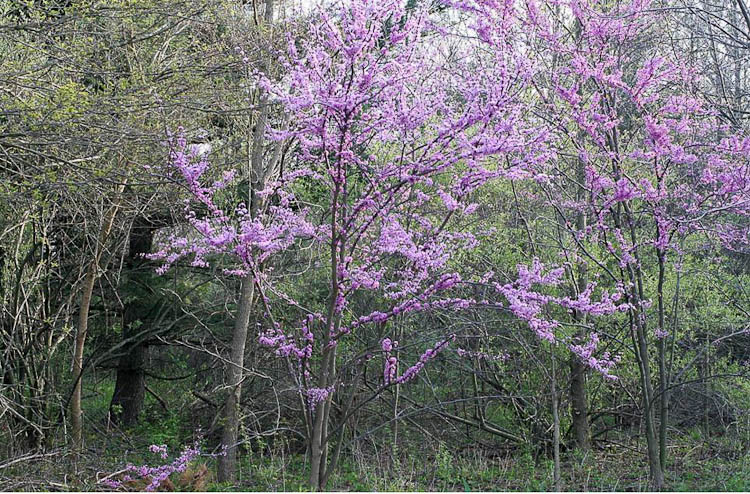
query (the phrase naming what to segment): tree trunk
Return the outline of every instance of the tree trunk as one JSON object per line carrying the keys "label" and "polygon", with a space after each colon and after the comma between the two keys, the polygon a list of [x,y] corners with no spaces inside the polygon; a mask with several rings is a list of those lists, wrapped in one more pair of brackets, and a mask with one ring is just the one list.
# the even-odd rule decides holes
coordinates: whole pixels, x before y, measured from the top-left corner
{"label": "tree trunk", "polygon": [[95,282],[98,262],[92,261],[88,267],[82,290],[78,321],[78,328],[75,341],[73,367],[74,387],[70,405],[71,421],[71,431],[75,447],[79,449],[82,445],[82,408],[81,403],[82,387],[83,355],[87,331],[88,318],[90,303]]}
{"label": "tree trunk", "polygon": [[[571,430],[575,443],[576,447],[582,450],[589,450],[591,445],[590,440],[590,432],[588,416],[588,403],[586,389],[586,378],[587,366],[575,355],[571,355],[569,360],[570,376],[569,390],[571,403],[570,407],[571,417]],[[579,277],[578,282],[578,293],[585,290],[587,282],[585,268],[584,266],[579,265],[578,273]],[[586,320],[585,316],[578,311],[574,311],[573,317],[575,322],[581,324],[585,324]],[[585,220],[582,220],[583,226],[585,229]],[[577,334],[582,337],[582,331]],[[582,227],[580,231],[584,231]]]}
{"label": "tree trunk", "polygon": [[669,398],[668,389],[670,377],[667,368],[665,317],[664,294],[665,264],[666,260],[665,251],[659,250],[658,255],[659,270],[657,290],[658,329],[659,333],[658,348],[659,384],[658,390],[659,394],[659,444],[660,466],[663,471],[666,467],[668,451],[667,446],[667,436],[668,418]]}
{"label": "tree trunk", "polygon": [[[659,451],[659,447],[654,418],[655,411],[654,406],[653,389],[651,383],[651,373],[645,328],[641,322],[642,308],[634,313],[635,319],[638,356],[640,371],[640,377],[643,396],[643,412],[645,423],[645,431],[647,446],[647,454],[649,465],[651,486],[654,491],[660,491],[664,485],[664,478]],[[640,303],[640,296],[635,299]]]}
{"label": "tree trunk", "polygon": [[70,404],[71,422],[71,431],[75,447],[80,448],[83,442],[82,425],[82,411],[81,400],[82,390],[83,356],[88,326],[88,317],[93,290],[98,272],[99,262],[104,246],[112,227],[119,205],[119,201],[124,187],[124,183],[118,189],[116,202],[107,213],[102,224],[94,250],[94,256],[87,269],[81,292],[81,298],[78,321],[78,325],[75,342],[73,362],[73,370],[74,386]]}
{"label": "tree trunk", "polygon": [[587,400],[585,382],[585,377],[586,367],[577,356],[573,355],[569,359],[570,375],[571,422],[571,429],[576,447],[583,450],[590,450],[590,437],[587,410]]}
{"label": "tree trunk", "polygon": [[[115,423],[119,423],[125,426],[132,426],[136,424],[144,402],[146,381],[145,370],[145,364],[148,352],[148,346],[137,344],[132,346],[126,355],[120,357],[117,370],[115,388],[110,405],[110,418]],[[123,338],[131,338],[133,333],[123,330]]]}
{"label": "tree trunk", "polygon": [[559,405],[556,381],[556,365],[554,352],[551,352],[552,364],[552,377],[551,382],[552,404],[553,426],[553,474],[554,488],[555,492],[561,492],[561,476],[560,453],[560,428]]}
{"label": "tree trunk", "polygon": [[[223,482],[232,482],[236,480],[237,468],[237,451],[240,420],[239,412],[244,364],[244,357],[247,339],[248,327],[253,303],[255,286],[254,273],[249,272],[242,281],[238,309],[233,329],[229,367],[227,373],[227,384],[229,391],[224,406],[225,421],[222,431],[222,443],[226,448],[225,455],[218,458],[218,481]],[[270,110],[267,95],[262,91],[260,97],[261,109],[248,144],[250,189],[248,194],[251,217],[255,218],[265,208],[265,200],[257,195],[257,192],[264,189],[268,180],[273,178],[275,163],[273,158],[269,164],[264,161],[264,137]],[[269,25],[273,22],[274,0],[265,0],[264,22]]]}
{"label": "tree trunk", "polygon": [[236,479],[239,418],[239,410],[244,363],[244,356],[250,317],[254,295],[254,281],[253,276],[251,272],[242,280],[238,310],[234,323],[231,347],[231,354],[227,374],[227,386],[229,390],[224,407],[224,423],[221,443],[226,449],[224,456],[219,456],[218,467],[218,482],[231,482]]}
{"label": "tree trunk", "polygon": [[153,235],[156,228],[139,218],[130,230],[129,248],[126,266],[125,279],[121,290],[130,296],[125,297],[122,338],[125,343],[124,350],[126,354],[119,358],[115,387],[110,406],[110,416],[113,422],[129,426],[136,424],[144,402],[146,382],[145,365],[148,354],[148,347],[140,341],[133,341],[140,331],[148,327],[149,321],[145,320],[153,307],[153,292],[149,282],[152,275],[151,264],[143,256],[151,251],[153,243]]}
{"label": "tree trunk", "polygon": [[[570,396],[571,430],[576,447],[585,451],[590,449],[590,433],[588,415],[588,403],[586,389],[586,378],[587,366],[575,355],[571,355],[569,361],[570,377],[569,390]],[[584,266],[579,265],[578,274],[578,294],[586,288],[587,280]],[[574,311],[573,320],[579,324],[585,324],[586,320],[585,316],[578,311]],[[583,224],[579,231],[583,231],[585,227],[585,219],[581,221],[579,217],[579,223]],[[582,336],[583,332],[579,332],[578,337]],[[578,216],[584,216],[580,212]]]}
{"label": "tree trunk", "polygon": [[[328,446],[328,427],[330,419],[330,413],[332,406],[332,397],[330,393],[325,399],[318,402],[315,408],[315,420],[313,426],[310,448],[311,465],[309,483],[311,489],[321,491],[325,489],[326,482],[330,475],[327,458]],[[324,353],[319,384],[320,389],[326,389],[333,384],[335,378],[336,362],[336,347],[327,347]],[[338,328],[338,322],[334,326]]]}
{"label": "tree trunk", "polygon": [[[626,266],[624,270],[630,286],[627,300],[633,306],[629,312],[630,322],[630,330],[634,354],[639,367],[640,382],[643,398],[643,412],[651,486],[654,491],[660,491],[664,485],[664,472],[661,466],[657,431],[654,418],[654,398],[646,323],[647,317],[642,303],[646,298],[644,294],[644,285],[641,256],[638,247],[634,214],[628,202],[624,202],[617,205],[614,216],[615,226],[622,231],[628,232],[633,249],[632,253],[634,261]],[[616,180],[620,180],[621,174],[617,162],[612,162]],[[616,140],[613,136],[613,150],[617,152]]]}
{"label": "tree trunk", "polygon": [[315,409],[315,419],[313,425],[311,442],[310,443],[310,453],[311,463],[309,481],[310,489],[318,491],[322,490],[320,483],[321,474],[323,469],[321,464],[323,455],[322,451],[325,446],[322,433],[325,412],[325,408],[322,403],[318,403]]}

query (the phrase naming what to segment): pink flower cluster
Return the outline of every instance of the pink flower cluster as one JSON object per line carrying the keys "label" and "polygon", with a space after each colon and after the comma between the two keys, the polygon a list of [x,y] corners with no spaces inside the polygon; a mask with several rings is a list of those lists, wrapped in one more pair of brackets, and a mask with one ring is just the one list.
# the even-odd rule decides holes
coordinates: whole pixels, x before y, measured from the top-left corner
{"label": "pink flower cluster", "polygon": [[587,342],[583,344],[571,344],[567,347],[587,365],[591,368],[597,371],[606,378],[613,380],[618,378],[609,372],[621,358],[618,356],[612,357],[609,352],[604,352],[599,356],[594,356],[598,347],[599,339],[597,333],[589,333]]}
{"label": "pink flower cluster", "polygon": [[385,337],[382,341],[381,347],[385,354],[384,381],[385,384],[390,384],[395,379],[397,371],[397,364],[398,362],[396,357],[391,355],[391,352],[398,347],[398,342]]}
{"label": "pink flower cluster", "polygon": [[170,158],[167,169],[178,173],[193,198],[206,211],[199,213],[187,203],[185,211],[186,218],[192,227],[192,232],[180,234],[173,233],[160,240],[161,248],[156,252],[148,254],[146,258],[164,261],[157,271],[164,274],[179,258],[192,257],[191,266],[207,267],[209,255],[228,255],[234,257],[240,266],[236,269],[227,270],[225,274],[244,276],[273,254],[287,249],[299,238],[315,238],[323,233],[306,219],[307,209],[293,209],[294,196],[279,190],[282,204],[270,207],[267,213],[259,217],[253,217],[244,204],[240,204],[231,212],[226,211],[216,204],[217,195],[235,179],[234,172],[225,172],[220,180],[215,181],[209,185],[204,185],[204,176],[209,169],[206,153],[197,154],[193,146],[188,146],[181,129],[177,138],[170,139]]}
{"label": "pink flower cluster", "polygon": [[[532,266],[518,265],[519,276],[516,282],[503,285],[494,283],[495,289],[508,300],[511,312],[520,319],[524,320],[539,338],[557,344],[559,339],[555,334],[555,329],[561,326],[560,321],[545,316],[545,308],[549,305],[559,306],[578,313],[593,316],[602,316],[630,310],[632,306],[628,303],[620,303],[624,289],[620,286],[611,294],[604,289],[597,300],[592,299],[597,283],[590,283],[584,291],[580,293],[577,298],[561,297],[539,293],[534,287],[553,287],[562,283],[563,268],[546,269],[537,257],[533,259]],[[592,333],[586,346],[567,344],[568,348],[590,367],[611,379],[610,369],[619,359],[611,357],[606,353],[598,357],[593,356],[599,342],[598,335]]]}
{"label": "pink flower cluster", "polygon": [[[120,489],[127,483],[136,480],[144,479],[148,481],[144,491],[156,491],[161,485],[171,474],[184,472],[192,461],[201,456],[200,443],[196,441],[192,446],[188,446],[184,448],[179,457],[170,462],[163,465],[153,467],[145,464],[140,466],[129,464],[126,467],[126,473],[121,479],[117,480],[110,478],[106,478],[99,482],[105,486],[114,489]],[[163,459],[168,459],[168,454],[166,445],[150,445],[149,450],[153,453],[157,454]]]}
{"label": "pink flower cluster", "polygon": [[318,403],[325,400],[334,392],[335,388],[334,385],[326,388],[320,388],[312,387],[305,390],[305,391],[311,411],[315,409]]}
{"label": "pink flower cluster", "polygon": [[396,347],[397,341],[394,345],[388,337],[382,341],[382,347],[385,353],[386,357],[384,369],[384,384],[399,384],[407,382],[415,378],[428,362],[433,359],[449,344],[455,340],[455,335],[450,335],[449,337],[435,344],[433,348],[427,349],[416,363],[404,371],[401,376],[396,377],[397,359],[390,355],[390,351]]}
{"label": "pink flower cluster", "polygon": [[[655,29],[663,14],[651,7],[651,0],[634,0],[610,3],[593,0],[563,0],[555,3],[574,14],[581,31],[576,40],[556,34],[554,27],[557,21],[530,1],[514,13],[528,27],[527,36],[516,42],[544,43],[560,61],[560,69],[551,75],[555,93],[544,100],[544,111],[559,124],[551,136],[563,146],[574,145],[586,167],[586,187],[594,200],[574,207],[596,219],[584,233],[589,240],[600,240],[623,268],[638,262],[636,252],[645,244],[663,253],[677,249],[681,239],[695,233],[713,233],[712,237],[729,249],[747,249],[750,244],[750,225],[746,220],[750,213],[750,138],[721,123],[711,104],[694,94],[703,77],[678,54],[655,46],[635,58],[622,49],[622,42],[635,42],[642,33]],[[638,209],[641,222],[653,227],[647,239],[634,238],[614,219],[620,203],[634,203],[628,207]],[[560,177],[563,181],[551,180],[551,191],[558,187],[559,195],[553,194],[549,198],[560,205],[564,203],[566,181],[563,175],[548,172],[549,177]],[[577,137],[572,137],[571,128],[578,129]],[[723,136],[717,146],[716,136]],[[731,234],[724,234],[731,224]]]}

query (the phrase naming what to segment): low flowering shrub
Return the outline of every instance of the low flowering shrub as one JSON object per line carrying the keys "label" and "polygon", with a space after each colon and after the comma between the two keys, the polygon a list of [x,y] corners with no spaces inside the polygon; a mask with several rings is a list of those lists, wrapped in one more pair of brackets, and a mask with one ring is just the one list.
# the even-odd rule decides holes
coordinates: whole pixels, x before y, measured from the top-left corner
{"label": "low flowering shrub", "polygon": [[[205,464],[198,464],[194,461],[201,456],[216,456],[202,453],[199,440],[196,440],[192,445],[186,446],[178,457],[167,463],[158,466],[126,464],[125,469],[109,475],[98,481],[99,485],[118,491],[168,491],[183,490],[198,491],[203,490],[210,477],[210,472]],[[166,445],[151,445],[148,450],[157,455],[163,460],[167,460],[169,456]]]}

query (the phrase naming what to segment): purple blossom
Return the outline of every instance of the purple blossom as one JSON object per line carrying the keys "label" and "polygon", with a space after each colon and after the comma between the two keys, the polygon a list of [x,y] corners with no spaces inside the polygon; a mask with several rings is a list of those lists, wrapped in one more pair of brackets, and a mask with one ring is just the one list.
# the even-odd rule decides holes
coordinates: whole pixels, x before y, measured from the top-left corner
{"label": "purple blossom", "polygon": [[[181,473],[185,471],[190,463],[202,455],[199,443],[197,440],[192,446],[186,446],[178,457],[171,462],[157,466],[126,464],[126,470],[127,474],[123,475],[121,479],[117,480],[110,477],[107,477],[99,482],[103,485],[112,489],[120,489],[124,483],[140,479],[145,479],[148,483],[144,490],[147,491],[156,491],[161,485],[173,472]],[[165,461],[168,457],[166,445],[151,445],[148,450],[158,455]]]}
{"label": "purple blossom", "polygon": [[451,335],[446,339],[435,344],[433,348],[427,349],[416,363],[404,371],[401,376],[395,378],[395,370],[396,362],[393,357],[389,358],[386,363],[386,384],[391,383],[399,384],[407,382],[413,379],[429,361],[436,357],[446,346],[455,340],[455,335]]}
{"label": "purple blossom", "polygon": [[314,387],[306,389],[305,391],[311,411],[315,409],[318,403],[327,399],[334,391],[334,385],[326,388],[318,388]]}
{"label": "purple blossom", "polygon": [[605,352],[599,357],[594,356],[599,344],[599,338],[597,333],[590,333],[587,342],[583,344],[571,344],[567,346],[572,352],[580,358],[583,363],[602,374],[605,378],[613,380],[618,378],[609,372],[620,359],[619,356],[611,357],[609,353]]}
{"label": "purple blossom", "polygon": [[150,445],[149,450],[153,453],[159,454],[162,459],[166,459],[168,456],[167,450],[167,446],[165,445]]}

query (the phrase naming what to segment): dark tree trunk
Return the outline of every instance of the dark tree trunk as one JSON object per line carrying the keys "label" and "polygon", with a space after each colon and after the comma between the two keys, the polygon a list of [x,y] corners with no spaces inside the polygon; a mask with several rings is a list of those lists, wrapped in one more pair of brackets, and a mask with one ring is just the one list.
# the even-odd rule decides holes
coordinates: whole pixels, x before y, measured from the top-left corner
{"label": "dark tree trunk", "polygon": [[148,350],[147,345],[134,345],[128,354],[120,358],[118,366],[115,388],[110,407],[110,415],[114,422],[127,426],[131,426],[136,424],[144,402],[146,380],[145,375],[145,363]]}
{"label": "dark tree trunk", "polygon": [[129,249],[123,281],[121,288],[125,302],[123,314],[123,326],[122,337],[125,344],[123,349],[124,355],[119,358],[115,388],[110,406],[110,416],[113,422],[128,426],[136,424],[144,403],[146,384],[146,363],[148,352],[148,345],[138,335],[148,328],[149,321],[146,319],[154,306],[154,295],[147,280],[153,276],[151,264],[142,256],[151,251],[155,226],[145,221],[136,221],[130,232]]}
{"label": "dark tree trunk", "polygon": [[586,366],[574,355],[569,360],[570,369],[570,387],[571,409],[571,429],[576,447],[583,450],[588,450],[590,447],[590,437],[587,410],[587,399],[585,381]]}

